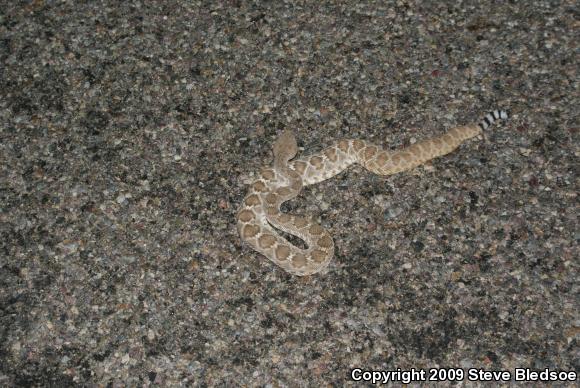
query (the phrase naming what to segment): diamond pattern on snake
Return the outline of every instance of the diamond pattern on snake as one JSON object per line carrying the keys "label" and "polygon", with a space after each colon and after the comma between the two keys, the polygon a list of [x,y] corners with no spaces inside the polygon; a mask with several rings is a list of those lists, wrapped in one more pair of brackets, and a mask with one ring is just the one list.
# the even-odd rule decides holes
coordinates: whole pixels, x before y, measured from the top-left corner
{"label": "diamond pattern on snake", "polygon": [[[374,174],[385,176],[412,169],[432,159],[450,153],[466,140],[476,137],[489,128],[495,121],[507,119],[507,112],[496,110],[487,114],[479,123],[453,128],[442,135],[418,142],[404,149],[392,151],[383,149],[364,140],[354,139],[343,139],[318,153],[303,157],[295,158],[298,150],[296,140],[291,131],[284,131],[275,142],[273,146],[274,164],[262,169],[257,180],[253,182],[237,214],[237,229],[243,241],[247,242],[250,246],[289,273],[300,276],[315,274],[327,267],[334,254],[334,242],[329,232],[311,219],[281,212],[281,204],[298,196],[304,186],[311,185],[328,179],[340,173],[356,162]],[[292,244],[277,231],[277,229],[300,238],[306,242],[307,248],[303,249]]]}

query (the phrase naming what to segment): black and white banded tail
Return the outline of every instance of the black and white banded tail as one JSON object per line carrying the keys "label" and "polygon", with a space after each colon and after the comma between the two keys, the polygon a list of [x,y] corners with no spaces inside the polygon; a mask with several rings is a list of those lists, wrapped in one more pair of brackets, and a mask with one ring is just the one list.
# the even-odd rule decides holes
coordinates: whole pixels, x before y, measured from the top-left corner
{"label": "black and white banded tail", "polygon": [[500,120],[505,120],[509,117],[508,116],[507,112],[502,110],[495,110],[485,115],[483,119],[478,124],[482,131],[484,131],[496,121],[502,119]]}

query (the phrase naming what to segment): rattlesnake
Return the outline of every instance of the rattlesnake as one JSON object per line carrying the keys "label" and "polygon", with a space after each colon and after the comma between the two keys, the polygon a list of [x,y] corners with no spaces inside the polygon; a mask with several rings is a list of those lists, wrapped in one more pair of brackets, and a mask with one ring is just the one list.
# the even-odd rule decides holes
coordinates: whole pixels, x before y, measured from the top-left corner
{"label": "rattlesnake", "polygon": [[[499,119],[507,119],[507,112],[496,110],[485,116],[480,123],[451,129],[442,135],[416,143],[402,150],[388,151],[366,141],[343,139],[319,153],[290,161],[297,153],[297,145],[294,135],[289,131],[284,131],[274,144],[273,148],[274,160],[272,167],[262,169],[259,178],[250,185],[250,189],[237,214],[237,228],[242,239],[247,242],[256,250],[291,274],[302,276],[317,273],[326,267],[333,256],[334,244],[330,234],[313,220],[306,218],[281,212],[280,207],[283,203],[297,196],[303,187],[323,181],[341,172],[351,165],[357,163],[374,173],[385,176],[414,168],[434,158],[450,153],[463,142],[478,135]],[[292,244],[278,233],[275,228],[298,237],[305,241],[309,248],[302,249]]]}

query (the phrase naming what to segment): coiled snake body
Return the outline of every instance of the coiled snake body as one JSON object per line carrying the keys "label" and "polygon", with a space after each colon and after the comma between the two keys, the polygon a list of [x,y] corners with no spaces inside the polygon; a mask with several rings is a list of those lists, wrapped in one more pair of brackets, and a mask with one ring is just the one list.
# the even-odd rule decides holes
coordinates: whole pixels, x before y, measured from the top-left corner
{"label": "coiled snake body", "polygon": [[[507,112],[496,110],[485,116],[480,123],[453,128],[442,135],[418,142],[404,149],[395,151],[385,150],[364,140],[343,139],[319,153],[293,160],[298,150],[294,135],[289,131],[284,131],[276,141],[273,147],[274,161],[272,166],[262,169],[257,180],[253,182],[237,214],[237,228],[242,239],[273,262],[288,272],[300,276],[314,274],[325,268],[333,257],[334,245],[332,238],[327,231],[311,219],[284,213],[280,210],[281,204],[299,195],[303,186],[314,184],[335,176],[353,164],[358,163],[373,173],[385,176],[411,169],[437,157],[450,153],[463,142],[480,134],[497,120],[507,118]],[[309,248],[302,249],[292,244],[278,233],[275,228],[296,236],[305,241]]]}

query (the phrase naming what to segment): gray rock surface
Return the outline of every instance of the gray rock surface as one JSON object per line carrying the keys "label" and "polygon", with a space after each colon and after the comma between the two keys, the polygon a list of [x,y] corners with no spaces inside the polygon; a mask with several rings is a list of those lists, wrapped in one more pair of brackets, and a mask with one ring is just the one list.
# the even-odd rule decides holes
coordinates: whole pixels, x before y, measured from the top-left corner
{"label": "gray rock surface", "polygon": [[[516,367],[579,371],[578,258],[578,35],[578,7],[571,1],[500,2],[480,1],[297,2],[231,1],[189,2],[2,2],[0,13],[0,386],[194,386],[235,385],[288,386],[345,385],[353,368],[389,370],[442,367],[513,371]],[[292,128],[305,152],[315,151],[341,137],[364,138],[394,149],[473,121],[495,107],[510,109],[511,121],[495,127],[484,141],[470,141],[453,153],[416,170],[386,178],[374,176],[358,167],[308,189],[288,205],[288,211],[313,215],[334,235],[336,255],[326,273],[304,278],[292,277],[240,242],[235,227],[235,212],[255,171],[271,160],[271,144],[281,129]]]}

